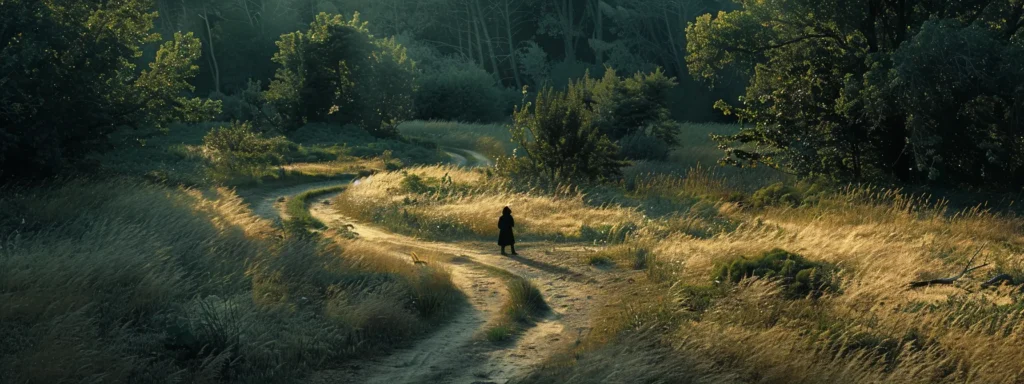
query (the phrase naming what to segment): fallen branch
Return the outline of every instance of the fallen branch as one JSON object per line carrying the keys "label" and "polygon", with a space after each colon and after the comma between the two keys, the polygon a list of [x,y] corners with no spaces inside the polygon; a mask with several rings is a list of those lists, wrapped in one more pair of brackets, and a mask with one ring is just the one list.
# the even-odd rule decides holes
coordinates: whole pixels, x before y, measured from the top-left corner
{"label": "fallen branch", "polygon": [[972,256],[961,273],[955,276],[944,278],[930,280],[916,281],[910,283],[908,288],[915,288],[936,285],[947,285],[952,284],[972,271],[982,268],[989,265],[989,262],[979,266],[971,267],[975,259],[981,252],[983,248],[982,247]]}
{"label": "fallen branch", "polygon": [[414,252],[410,254],[410,256],[415,265],[422,265],[424,266],[428,263],[418,258],[418,255]]}
{"label": "fallen branch", "polygon": [[981,288],[986,288],[999,285],[1003,282],[1009,282],[1012,286],[1014,283],[1013,278],[1011,275],[1003,273],[1005,274],[1000,274],[981,284]]}

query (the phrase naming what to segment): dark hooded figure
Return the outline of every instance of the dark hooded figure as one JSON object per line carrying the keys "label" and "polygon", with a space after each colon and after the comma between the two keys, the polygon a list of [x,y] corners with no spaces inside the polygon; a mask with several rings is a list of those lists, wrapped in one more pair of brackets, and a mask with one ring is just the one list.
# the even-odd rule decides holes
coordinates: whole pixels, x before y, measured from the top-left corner
{"label": "dark hooded figure", "polygon": [[517,255],[515,248],[515,240],[513,232],[513,227],[515,226],[514,219],[511,214],[512,212],[510,208],[506,206],[501,213],[503,213],[498,222],[499,234],[498,245],[501,246],[501,254],[506,256],[505,247],[507,246],[511,246],[511,255]]}

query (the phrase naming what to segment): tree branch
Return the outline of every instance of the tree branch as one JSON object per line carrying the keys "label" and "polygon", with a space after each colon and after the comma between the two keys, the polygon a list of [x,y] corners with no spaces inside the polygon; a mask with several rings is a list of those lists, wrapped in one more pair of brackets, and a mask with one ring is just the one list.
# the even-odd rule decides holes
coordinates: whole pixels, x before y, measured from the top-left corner
{"label": "tree branch", "polygon": [[787,46],[814,39],[829,38],[833,38],[833,36],[826,34],[822,34],[814,34],[806,35],[795,38],[789,40],[755,49],[750,49],[739,47],[733,47],[727,48],[727,50],[731,49],[737,51],[750,54],[757,54],[776,49],[783,48]]}

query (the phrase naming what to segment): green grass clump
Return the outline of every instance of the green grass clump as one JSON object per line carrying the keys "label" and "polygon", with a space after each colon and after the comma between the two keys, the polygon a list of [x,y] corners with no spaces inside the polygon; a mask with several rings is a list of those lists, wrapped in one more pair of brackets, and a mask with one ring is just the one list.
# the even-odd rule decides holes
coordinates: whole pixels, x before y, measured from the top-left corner
{"label": "green grass clump", "polygon": [[610,258],[603,255],[595,254],[587,256],[587,263],[592,266],[604,268],[602,267],[610,267],[615,265],[615,262]]}
{"label": "green grass clump", "polygon": [[544,299],[540,291],[528,280],[505,270],[476,262],[472,262],[475,266],[483,269],[489,273],[505,280],[508,297],[501,310],[501,317],[485,331],[484,335],[487,340],[493,342],[500,342],[509,340],[519,334],[528,327],[532,325],[535,320],[549,312],[550,308]]}
{"label": "green grass clump", "polygon": [[539,290],[530,282],[524,278],[517,278],[507,281],[507,287],[509,295],[509,299],[503,309],[509,319],[519,322],[529,322],[539,316],[543,315],[549,310],[548,306]]}
{"label": "green grass clump", "polygon": [[631,243],[610,246],[592,254],[588,254],[585,259],[588,264],[601,267],[616,265],[635,270],[643,270],[648,268],[654,257],[649,247],[643,244]]}
{"label": "green grass clump", "polygon": [[740,258],[732,261],[717,264],[712,275],[714,281],[737,283],[748,277],[758,277],[768,279],[777,279],[784,287],[785,293],[791,297],[803,297],[809,295],[819,296],[826,290],[834,289],[833,267],[823,263],[813,262],[799,255],[780,249],[774,249],[755,257],[749,258]]}
{"label": "green grass clump", "polygon": [[311,215],[308,208],[309,201],[318,197],[329,194],[340,192],[346,188],[343,186],[336,186],[306,191],[289,199],[286,203],[285,211],[289,217],[285,224],[287,228],[303,228],[324,229],[326,225]]}
{"label": "green grass clump", "polygon": [[514,337],[517,331],[513,325],[508,323],[500,323],[486,330],[485,335],[487,340],[495,343],[507,341]]}

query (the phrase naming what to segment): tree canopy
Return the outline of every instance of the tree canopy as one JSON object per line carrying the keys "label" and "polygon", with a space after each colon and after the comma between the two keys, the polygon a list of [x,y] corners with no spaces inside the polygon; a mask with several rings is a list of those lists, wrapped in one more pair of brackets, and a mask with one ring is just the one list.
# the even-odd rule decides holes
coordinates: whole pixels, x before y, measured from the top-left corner
{"label": "tree canopy", "polygon": [[721,101],[717,107],[749,124],[740,134],[719,137],[729,163],[749,165],[764,164],[806,175],[815,174],[854,180],[872,179],[933,182],[953,184],[1020,184],[1024,177],[1024,132],[1021,125],[1024,108],[1024,92],[1021,30],[1024,25],[1024,0],[967,0],[963,1],[891,0],[823,1],[811,0],[743,0],[737,10],[701,16],[687,29],[688,67],[694,76],[714,83],[735,70],[751,77],[745,94],[737,104]]}
{"label": "tree canopy", "polygon": [[151,31],[156,14],[150,11],[148,2],[139,0],[113,2],[99,1],[64,1],[8,0],[3,3],[3,11],[0,19],[0,87],[0,178],[49,175],[68,165],[72,161],[106,144],[106,135],[123,126],[157,126],[173,121],[193,121],[215,114],[218,104],[185,96],[193,88],[188,82],[199,71],[194,62],[200,56],[201,42],[190,34],[176,33],[172,40],[164,42],[146,69],[139,71],[135,63],[142,55],[142,45],[160,42],[160,36]]}
{"label": "tree canopy", "polygon": [[339,16],[321,13],[305,32],[300,31],[282,35],[278,43],[279,51],[272,60],[280,65],[267,93],[267,99],[282,117],[286,128],[294,129],[311,122],[329,122],[358,125],[378,136],[394,136],[396,123],[412,114],[412,103],[414,64],[407,56],[404,48],[393,39],[375,38],[357,14],[348,21]]}

